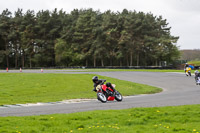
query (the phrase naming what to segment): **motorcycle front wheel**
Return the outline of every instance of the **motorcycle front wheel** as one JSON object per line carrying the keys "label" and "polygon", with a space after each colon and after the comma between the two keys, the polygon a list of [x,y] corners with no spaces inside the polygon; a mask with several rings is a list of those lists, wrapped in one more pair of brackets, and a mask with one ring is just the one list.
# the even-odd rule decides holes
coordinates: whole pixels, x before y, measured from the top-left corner
{"label": "motorcycle front wheel", "polygon": [[191,76],[191,72],[188,72],[189,76]]}
{"label": "motorcycle front wheel", "polygon": [[115,95],[115,99],[118,101],[122,101],[123,97],[122,96],[118,91]]}
{"label": "motorcycle front wheel", "polygon": [[106,97],[102,92],[98,92],[97,95],[97,99],[103,103],[107,102],[107,98]]}

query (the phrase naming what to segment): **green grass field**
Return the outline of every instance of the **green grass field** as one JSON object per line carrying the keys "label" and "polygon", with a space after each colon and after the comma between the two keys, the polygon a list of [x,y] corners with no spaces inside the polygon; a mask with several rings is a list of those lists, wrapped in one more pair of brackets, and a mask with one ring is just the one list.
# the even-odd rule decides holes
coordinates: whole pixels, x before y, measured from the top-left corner
{"label": "green grass field", "polygon": [[[66,72],[68,71],[66,70],[71,70],[79,72],[86,72],[84,71],[89,72],[107,72],[122,71],[135,71],[150,72],[179,72],[183,73],[184,71],[185,70],[181,70],[169,69],[62,69],[67,71]],[[193,73],[193,70],[192,71]]]}
{"label": "green grass field", "polygon": [[48,115],[36,116],[14,117],[0,117],[0,132],[3,133],[103,133],[101,132],[108,133],[200,133],[200,105],[186,105],[188,106],[166,107],[142,108],[135,108],[123,110],[116,110],[96,111],[84,112],[69,114],[60,114]]}
{"label": "green grass field", "polygon": [[[54,74],[38,73],[40,74],[34,73],[0,73],[0,105],[15,104],[31,103],[42,102],[51,102],[60,101],[68,99],[92,98],[96,98],[96,93],[92,92],[93,86],[92,80],[91,80],[94,75],[88,74]],[[162,89],[155,87],[149,86],[116,79],[112,78],[99,76],[100,79],[105,79],[110,82],[116,84],[116,89],[124,95],[124,96],[142,94],[147,94],[154,93],[162,91]]]}

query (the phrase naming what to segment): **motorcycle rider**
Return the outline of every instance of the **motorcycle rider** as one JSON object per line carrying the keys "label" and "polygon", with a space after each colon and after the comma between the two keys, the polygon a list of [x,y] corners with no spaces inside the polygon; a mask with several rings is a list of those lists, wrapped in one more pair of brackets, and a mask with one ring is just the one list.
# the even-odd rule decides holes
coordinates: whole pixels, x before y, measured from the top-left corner
{"label": "motorcycle rider", "polygon": [[187,64],[186,62],[184,68],[186,74],[186,68],[189,67],[188,62]]}
{"label": "motorcycle rider", "polygon": [[[94,83],[94,87],[93,91],[97,92],[95,91],[97,91],[96,88],[98,85],[102,85],[105,81],[106,83],[106,80],[102,79],[98,79],[97,75],[96,77],[95,75],[92,79],[93,83]],[[107,82],[106,85],[106,86],[111,88],[115,93],[116,91],[110,82]]]}
{"label": "motorcycle rider", "polygon": [[200,77],[200,74],[198,70],[197,70],[193,73],[195,73],[195,80],[197,83],[198,77]]}

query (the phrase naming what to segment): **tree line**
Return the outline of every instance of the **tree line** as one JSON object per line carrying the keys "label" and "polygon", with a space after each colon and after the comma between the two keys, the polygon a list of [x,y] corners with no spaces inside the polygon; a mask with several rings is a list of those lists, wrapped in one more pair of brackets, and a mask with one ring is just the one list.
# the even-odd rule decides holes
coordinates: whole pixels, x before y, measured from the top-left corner
{"label": "tree line", "polygon": [[192,61],[200,61],[200,49],[194,49],[192,50],[180,50],[181,54],[180,60],[181,58],[181,60]]}
{"label": "tree line", "polygon": [[172,36],[170,32],[171,27],[168,26],[167,20],[162,18],[162,16],[155,16],[151,13],[138,12],[125,9],[121,12],[112,12],[110,9],[104,12],[96,11],[92,9],[75,9],[69,13],[62,10],[53,9],[53,11],[45,10],[41,10],[36,13],[32,10],[27,10],[24,14],[22,9],[19,9],[12,14],[7,8],[0,15],[0,66],[3,67],[44,67],[63,66],[67,67],[72,66],[122,66],[140,66],[159,65],[159,62],[164,61],[171,63],[178,58],[179,58],[180,54],[176,43],[179,37]]}

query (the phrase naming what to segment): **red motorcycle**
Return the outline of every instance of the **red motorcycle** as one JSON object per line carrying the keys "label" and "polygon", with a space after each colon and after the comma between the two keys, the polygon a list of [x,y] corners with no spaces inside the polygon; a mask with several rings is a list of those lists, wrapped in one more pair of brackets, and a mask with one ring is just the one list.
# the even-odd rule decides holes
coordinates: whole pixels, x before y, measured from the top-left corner
{"label": "red motorcycle", "polygon": [[[114,101],[114,100],[118,101],[122,101],[123,98],[121,94],[117,91],[113,92],[115,91],[109,87],[108,87],[104,84],[100,85],[99,84],[96,88],[97,92],[97,99],[103,103],[107,102],[108,101]],[[113,84],[112,85],[115,89],[115,85]]]}

